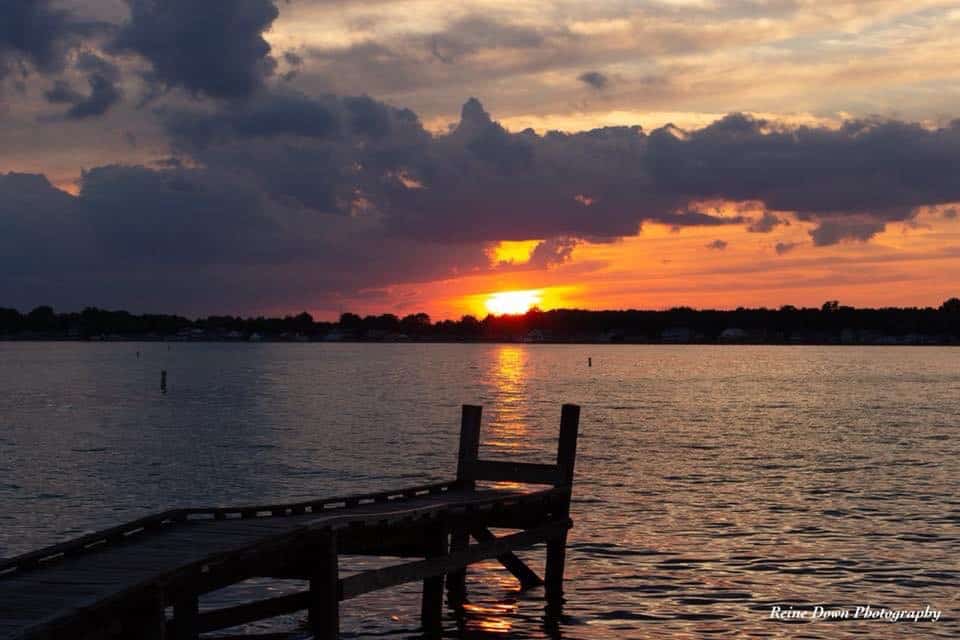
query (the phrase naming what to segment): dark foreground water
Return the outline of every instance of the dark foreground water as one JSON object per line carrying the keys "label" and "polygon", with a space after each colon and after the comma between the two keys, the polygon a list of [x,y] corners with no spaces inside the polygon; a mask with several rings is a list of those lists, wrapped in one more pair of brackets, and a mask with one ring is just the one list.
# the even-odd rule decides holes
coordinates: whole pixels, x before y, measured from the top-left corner
{"label": "dark foreground water", "polygon": [[[8,556],[167,507],[290,500],[452,478],[461,402],[484,404],[483,456],[550,460],[562,402],[582,403],[583,409],[567,588],[568,604],[559,636],[570,639],[741,637],[796,638],[960,638],[960,350],[929,348],[470,345],[27,344],[0,343],[0,556]],[[547,638],[540,591],[519,594],[510,576],[493,563],[471,572],[470,637]],[[416,636],[419,586],[413,585],[344,603],[342,627],[346,638]],[[839,622],[780,622],[770,620],[771,606],[807,610],[815,605],[850,611],[851,619]],[[939,622],[852,620],[857,605],[899,610],[936,609],[943,613]],[[217,605],[299,586],[251,584],[219,594],[210,602]],[[247,631],[297,628],[303,620],[290,616]],[[159,370],[169,370],[169,394],[158,393]]]}

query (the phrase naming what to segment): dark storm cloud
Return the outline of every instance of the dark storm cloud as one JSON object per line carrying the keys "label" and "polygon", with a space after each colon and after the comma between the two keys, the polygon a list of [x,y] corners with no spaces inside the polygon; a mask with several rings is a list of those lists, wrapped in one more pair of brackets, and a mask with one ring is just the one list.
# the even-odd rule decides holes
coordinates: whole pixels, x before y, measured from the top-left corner
{"label": "dark storm cloud", "polygon": [[51,88],[44,94],[47,101],[53,104],[72,104],[83,100],[83,95],[75,90],[68,81],[62,80],[57,80]]}
{"label": "dark storm cloud", "polygon": [[68,51],[82,38],[103,30],[103,25],[79,20],[68,11],[58,8],[53,0],[5,0],[0,9],[0,79],[19,65],[25,73],[28,65],[46,73],[59,71],[64,67]]}
{"label": "dark storm cloud", "polygon": [[74,102],[73,106],[68,109],[65,116],[70,119],[82,119],[101,115],[105,113],[122,98],[122,93],[112,81],[99,73],[95,73],[88,78],[90,94]]}
{"label": "dark storm cloud", "polygon": [[[364,97],[310,96],[264,88],[242,103],[229,101],[190,110],[159,110],[174,153],[163,168],[108,166],[84,172],[78,197],[57,191],[41,175],[0,179],[0,298],[41,301],[44,292],[103,305],[107,282],[120,303],[203,311],[281,304],[291,300],[328,299],[393,284],[479,273],[492,268],[486,253],[492,241],[542,239],[525,268],[542,268],[568,260],[578,242],[608,241],[635,234],[646,221],[675,227],[748,225],[759,231],[777,227],[772,219],[707,214],[699,210],[705,200],[731,200],[792,214],[811,225],[814,245],[868,240],[891,222],[911,219],[917,207],[960,201],[960,122],[937,130],[891,121],[851,122],[838,129],[786,126],[734,114],[702,129],[685,131],[668,126],[647,133],[639,127],[611,127],[576,133],[507,132],[473,98],[464,104],[459,124],[446,135],[428,134],[414,113]],[[76,98],[65,85],[56,89],[55,99]],[[776,253],[784,254],[793,247],[780,242]]]}
{"label": "dark storm cloud", "polygon": [[933,132],[916,124],[893,121],[849,121],[838,130],[821,127],[788,127],[734,113],[705,128],[676,136],[668,127],[650,133],[649,166],[655,181],[665,190],[702,197],[721,197],[734,200],[761,200],[769,209],[798,212],[806,217],[861,213],[883,222],[910,218],[913,208],[925,202],[947,202],[960,197],[960,184],[950,178],[960,166],[960,121]]}
{"label": "dark storm cloud", "polygon": [[359,205],[375,211],[388,232],[444,242],[567,237],[601,239],[633,235],[645,220],[677,227],[747,224],[751,231],[767,232],[786,221],[769,212],[759,219],[706,214],[690,207],[698,200],[754,201],[820,225],[814,235],[815,244],[870,238],[887,222],[909,220],[917,206],[960,200],[960,185],[953,179],[960,159],[960,123],[936,131],[901,122],[851,122],[838,129],[786,126],[735,114],[700,130],[682,131],[667,125],[648,134],[638,127],[611,127],[578,133],[511,133],[494,121],[475,98],[464,103],[459,124],[448,135],[430,136],[411,112],[390,107],[369,98],[338,98],[269,93],[243,106],[198,113],[167,114],[166,124],[179,150],[204,165],[248,173],[276,197],[291,197],[304,205],[347,216]]}
{"label": "dark storm cloud", "polygon": [[598,71],[588,71],[578,75],[578,80],[596,90],[604,90],[609,84],[609,78],[604,74]]}
{"label": "dark storm cloud", "polygon": [[43,94],[49,103],[56,104],[70,104],[71,106],[64,114],[64,118],[76,120],[102,115],[122,99],[122,92],[116,84],[116,79],[120,76],[119,70],[114,64],[90,52],[83,52],[78,56],[74,68],[88,73],[87,80],[90,87],[89,93],[85,95],[75,90],[67,80],[57,80],[51,88]]}
{"label": "dark storm cloud", "polygon": [[280,13],[272,0],[234,0],[230,2],[198,2],[194,0],[128,0],[131,18],[121,28],[111,45],[111,51],[136,53],[146,59],[153,68],[146,79],[163,87],[180,87],[190,92],[218,98],[233,99],[246,97],[262,86],[264,78],[273,72],[277,62],[270,56],[271,48],[263,35]]}

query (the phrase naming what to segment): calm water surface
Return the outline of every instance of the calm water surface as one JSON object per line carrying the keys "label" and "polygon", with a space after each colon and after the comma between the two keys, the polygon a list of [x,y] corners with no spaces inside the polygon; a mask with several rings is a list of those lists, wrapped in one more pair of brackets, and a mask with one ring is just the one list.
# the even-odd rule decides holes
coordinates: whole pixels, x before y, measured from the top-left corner
{"label": "calm water surface", "polygon": [[[469,637],[606,639],[667,637],[870,638],[960,637],[960,436],[960,350],[933,348],[469,345],[0,343],[0,556],[8,556],[167,507],[291,500],[448,479],[454,475],[460,403],[485,405],[482,456],[548,461],[553,456],[561,402],[583,405],[567,589],[567,616],[557,633],[544,628],[542,593],[519,594],[508,573],[489,563],[470,573]],[[419,586],[414,585],[349,601],[342,609],[344,637],[416,637]],[[937,623],[890,622],[787,623],[768,620],[771,605],[941,609],[944,617]],[[300,586],[254,582],[217,594],[209,603],[219,605]],[[247,631],[303,628],[301,618],[292,616]],[[169,370],[169,394],[158,393],[159,370]]]}

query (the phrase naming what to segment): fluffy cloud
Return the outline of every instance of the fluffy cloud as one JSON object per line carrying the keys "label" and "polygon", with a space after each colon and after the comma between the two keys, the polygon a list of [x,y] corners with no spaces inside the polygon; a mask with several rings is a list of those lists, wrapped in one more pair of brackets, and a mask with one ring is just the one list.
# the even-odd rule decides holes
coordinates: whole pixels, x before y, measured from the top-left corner
{"label": "fluffy cloud", "polygon": [[148,80],[163,87],[179,87],[193,93],[219,98],[233,99],[246,97],[262,86],[264,78],[273,72],[277,62],[270,56],[271,48],[263,35],[280,13],[272,0],[233,0],[229,2],[197,2],[193,0],[127,0],[130,8],[130,18],[121,28],[110,46],[115,53],[131,52],[140,55],[152,65]]}
{"label": "fluffy cloud", "polygon": [[89,35],[102,28],[94,22],[78,20],[68,11],[58,8],[52,0],[6,0],[0,10],[2,17],[0,21],[0,79],[18,65],[25,74],[29,65],[43,72],[56,72],[64,67],[68,51],[81,37]]}

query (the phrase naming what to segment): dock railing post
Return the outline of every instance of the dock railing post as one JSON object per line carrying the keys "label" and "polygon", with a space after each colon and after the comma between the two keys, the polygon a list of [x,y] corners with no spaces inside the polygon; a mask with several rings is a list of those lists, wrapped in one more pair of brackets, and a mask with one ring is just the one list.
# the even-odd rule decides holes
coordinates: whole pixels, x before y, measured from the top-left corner
{"label": "dock railing post", "polygon": [[308,614],[310,628],[316,640],[337,640],[339,633],[339,602],[340,598],[338,552],[336,534],[330,531],[324,533],[315,546],[312,555],[312,567],[309,584],[310,596]]}
{"label": "dock railing post", "polygon": [[[432,637],[439,637],[442,632],[444,575],[430,576],[423,580],[422,602],[421,611],[421,622],[425,635]],[[443,523],[430,528],[427,534],[426,547],[426,558],[442,557],[448,555],[448,529]]]}
{"label": "dock railing post", "polygon": [[[474,464],[478,461],[482,415],[482,407],[474,405],[463,405],[462,409],[456,485],[459,490],[473,490],[476,486],[474,471]],[[466,569],[460,569],[448,574],[447,585],[450,604],[455,607],[460,605],[466,600]],[[465,550],[469,545],[469,531],[465,526],[452,529],[450,547],[453,552]]]}
{"label": "dock railing post", "polygon": [[[557,515],[565,519],[569,517],[578,435],[580,406],[565,403],[562,408],[560,434],[558,443],[557,466],[560,473],[556,486],[569,489],[564,503]],[[566,554],[567,532],[565,528],[562,534],[547,542],[547,553],[545,577],[546,595],[548,603],[548,612],[559,614],[562,609],[563,599],[563,584]]]}

